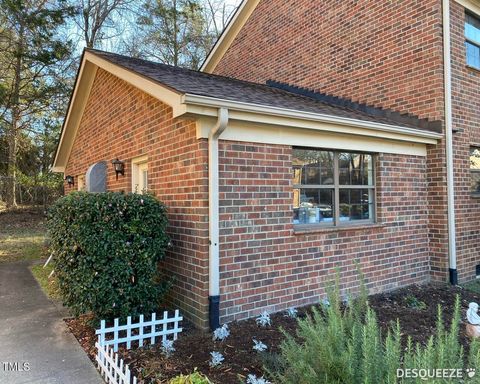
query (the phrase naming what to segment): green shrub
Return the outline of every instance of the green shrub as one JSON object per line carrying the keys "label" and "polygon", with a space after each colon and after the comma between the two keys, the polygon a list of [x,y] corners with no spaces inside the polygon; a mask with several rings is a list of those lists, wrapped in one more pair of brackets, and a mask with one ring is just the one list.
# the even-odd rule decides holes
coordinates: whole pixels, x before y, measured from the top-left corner
{"label": "green shrub", "polygon": [[191,374],[186,376],[182,375],[176,377],[170,380],[169,384],[211,384],[211,382],[206,376],[195,370],[196,371]]}
{"label": "green shrub", "polygon": [[163,258],[169,241],[165,231],[167,226],[166,207],[151,195],[126,194],[110,192],[106,193],[96,193],[74,192],[58,200],[49,210],[47,226],[51,242],[51,248],[54,253],[54,266],[60,289],[65,305],[71,308],[75,315],[92,311],[97,318],[108,319],[149,312],[156,307],[159,299],[165,291],[167,284],[159,279],[157,269],[157,262]]}
{"label": "green shrub", "polygon": [[[469,362],[464,366],[463,349],[459,342],[460,301],[457,297],[453,319],[449,330],[444,329],[441,310],[439,306],[436,332],[425,346],[418,344],[414,347],[409,336],[406,351],[402,350],[400,325],[398,321],[383,338],[374,311],[366,305],[360,304],[366,299],[362,297],[346,307],[342,308],[337,288],[329,296],[330,306],[323,305],[321,310],[314,309],[312,314],[298,321],[297,338],[287,334],[274,367],[267,365],[266,369],[273,380],[279,383],[305,384],[316,383],[383,384],[403,382],[401,378],[397,378],[397,369],[402,368],[431,369],[443,368],[479,368],[480,348],[477,342],[471,346]],[[404,382],[415,383],[422,383],[426,381],[407,378]],[[449,379],[445,381],[437,380],[433,382],[453,382]]]}
{"label": "green shrub", "polygon": [[427,307],[426,303],[420,300],[414,296],[410,294],[406,296],[404,300],[407,307],[414,309],[423,310],[425,310]]}

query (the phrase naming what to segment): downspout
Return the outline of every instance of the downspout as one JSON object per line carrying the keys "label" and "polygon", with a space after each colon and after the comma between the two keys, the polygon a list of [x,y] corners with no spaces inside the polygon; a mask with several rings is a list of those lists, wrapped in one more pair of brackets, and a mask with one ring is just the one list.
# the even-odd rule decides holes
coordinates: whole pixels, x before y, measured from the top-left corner
{"label": "downspout", "polygon": [[218,138],[224,131],[228,124],[229,117],[227,108],[220,108],[218,111],[218,120],[214,127],[210,130],[208,139],[209,151],[209,163],[208,167],[209,171],[209,326],[213,330],[219,327],[219,308],[220,302],[219,263],[219,166],[218,143]]}
{"label": "downspout", "polygon": [[458,285],[457,261],[456,250],[456,234],[454,196],[454,177],[453,154],[453,130],[452,107],[451,78],[451,45],[450,22],[450,0],[443,0],[443,22],[444,78],[445,105],[446,155],[447,187],[448,248],[449,256],[449,280],[452,285]]}

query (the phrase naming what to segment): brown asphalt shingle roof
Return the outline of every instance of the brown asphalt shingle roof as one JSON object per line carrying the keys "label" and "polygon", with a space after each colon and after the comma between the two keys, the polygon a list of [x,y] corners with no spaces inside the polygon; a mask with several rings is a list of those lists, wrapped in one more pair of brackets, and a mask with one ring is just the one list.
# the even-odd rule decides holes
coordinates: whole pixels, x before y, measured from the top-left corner
{"label": "brown asphalt shingle roof", "polygon": [[346,107],[332,104],[263,84],[252,83],[230,78],[172,66],[92,49],[88,49],[87,51],[108,61],[168,87],[180,93],[186,93],[239,102],[251,103],[260,105],[341,117],[431,131],[438,131],[438,129],[427,127],[418,118],[418,125],[415,118],[400,122],[387,117],[369,114],[361,111]]}

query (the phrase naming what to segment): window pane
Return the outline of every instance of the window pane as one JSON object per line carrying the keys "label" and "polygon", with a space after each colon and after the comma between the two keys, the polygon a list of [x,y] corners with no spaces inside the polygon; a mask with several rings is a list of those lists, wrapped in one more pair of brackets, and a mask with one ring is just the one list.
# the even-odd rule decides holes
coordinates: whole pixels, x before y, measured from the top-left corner
{"label": "window pane", "polygon": [[333,189],[294,189],[294,224],[319,223],[333,223]]}
{"label": "window pane", "polygon": [[474,42],[480,43],[480,20],[477,18],[469,14],[466,14],[465,33],[465,37],[469,40],[470,40]]}
{"label": "window pane", "polygon": [[339,156],[339,185],[373,185],[373,165],[372,156],[368,154],[340,153]]}
{"label": "window pane", "polygon": [[148,188],[148,171],[146,170],[144,170],[142,175],[143,179],[143,186],[144,190],[147,190]]}
{"label": "window pane", "polygon": [[334,185],[333,177],[334,161],[333,152],[301,149],[294,149],[293,152],[294,180],[294,184],[313,185]]}
{"label": "window pane", "polygon": [[476,194],[480,194],[480,172],[472,172],[471,175],[471,192]]}
{"label": "window pane", "polygon": [[467,65],[480,69],[480,48],[477,46],[469,42],[466,42],[466,61]]}
{"label": "window pane", "polygon": [[480,170],[480,148],[471,148],[470,151],[470,169],[473,170]]}
{"label": "window pane", "polygon": [[368,220],[373,218],[373,197],[374,193],[372,189],[340,189],[339,194],[340,216],[340,221]]}
{"label": "window pane", "polygon": [[470,150],[470,159],[471,181],[471,192],[474,193],[480,193],[480,148],[476,148],[472,147]]}

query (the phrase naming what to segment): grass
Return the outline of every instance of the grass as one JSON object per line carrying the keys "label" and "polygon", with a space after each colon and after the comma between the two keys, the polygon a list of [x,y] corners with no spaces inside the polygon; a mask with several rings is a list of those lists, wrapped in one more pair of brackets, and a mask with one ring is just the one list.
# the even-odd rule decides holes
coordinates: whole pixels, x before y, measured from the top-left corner
{"label": "grass", "polygon": [[0,262],[31,261],[40,259],[43,255],[44,250],[45,232],[43,213],[39,210],[27,209],[19,209],[11,212],[0,211]]}
{"label": "grass", "polygon": [[57,301],[61,301],[61,297],[60,292],[58,285],[57,279],[53,276],[49,279],[48,277],[53,270],[52,263],[46,266],[48,267],[43,268],[43,265],[34,265],[30,267],[32,273],[47,296],[52,299]]}

